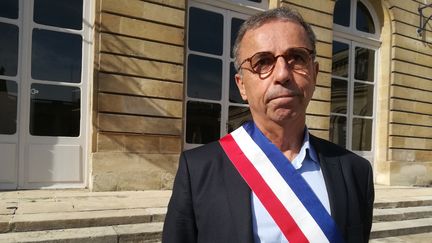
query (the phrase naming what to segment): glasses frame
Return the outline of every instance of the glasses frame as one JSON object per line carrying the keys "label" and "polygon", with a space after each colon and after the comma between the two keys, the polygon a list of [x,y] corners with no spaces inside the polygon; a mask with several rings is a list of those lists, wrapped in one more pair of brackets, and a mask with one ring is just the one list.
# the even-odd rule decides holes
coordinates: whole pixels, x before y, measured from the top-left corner
{"label": "glasses frame", "polygon": [[[250,57],[243,60],[239,66],[239,70],[244,69],[248,70],[253,73],[261,75],[271,73],[274,69],[276,65],[277,60],[279,57],[283,57],[285,61],[289,64],[289,63],[286,57],[288,53],[290,53],[292,50],[299,49],[305,50],[309,55],[311,58],[308,62],[309,63],[314,60],[316,55],[316,51],[305,47],[292,47],[294,48],[289,48],[284,54],[276,55],[276,57],[273,53],[269,52],[259,52],[255,53]],[[271,68],[267,71],[263,72],[258,72],[254,70],[251,60],[257,55],[263,53],[268,53],[272,55],[273,55],[274,61]],[[250,68],[242,67],[245,62],[249,62],[250,66]]]}

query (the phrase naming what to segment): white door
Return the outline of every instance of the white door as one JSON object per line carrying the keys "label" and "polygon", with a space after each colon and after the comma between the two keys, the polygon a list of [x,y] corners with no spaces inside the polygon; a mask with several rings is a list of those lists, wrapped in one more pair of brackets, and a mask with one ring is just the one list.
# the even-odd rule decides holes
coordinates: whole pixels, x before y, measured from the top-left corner
{"label": "white door", "polygon": [[90,33],[89,29],[90,1],[76,0],[72,1],[58,0],[9,0],[0,2],[0,75],[0,165],[0,189],[14,189],[86,187],[86,160],[87,148],[86,144],[88,103],[88,93],[90,53]]}

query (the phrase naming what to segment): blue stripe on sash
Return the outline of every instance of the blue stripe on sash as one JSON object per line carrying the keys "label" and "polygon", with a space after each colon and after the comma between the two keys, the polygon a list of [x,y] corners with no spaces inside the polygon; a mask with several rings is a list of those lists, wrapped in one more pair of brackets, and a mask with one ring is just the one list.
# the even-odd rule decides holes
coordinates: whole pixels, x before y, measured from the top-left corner
{"label": "blue stripe on sash", "polygon": [[243,127],[266,155],[299,199],[323,231],[330,242],[344,242],[337,226],[309,185],[297,171],[291,163],[275,145],[269,141],[255,125],[253,122],[248,122],[243,125]]}

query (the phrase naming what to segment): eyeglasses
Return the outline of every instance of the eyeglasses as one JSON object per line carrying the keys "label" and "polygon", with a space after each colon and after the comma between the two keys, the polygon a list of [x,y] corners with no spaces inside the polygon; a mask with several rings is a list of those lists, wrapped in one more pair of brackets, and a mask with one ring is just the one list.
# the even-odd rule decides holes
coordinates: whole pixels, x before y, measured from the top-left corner
{"label": "eyeglasses", "polygon": [[[315,51],[304,47],[297,47],[295,48],[290,48],[283,54],[275,56],[270,52],[259,52],[241,62],[240,69],[246,69],[256,74],[265,74],[269,73],[274,69],[276,62],[279,57],[283,57],[289,66],[294,70],[303,70],[307,69],[307,65],[312,61],[315,56]],[[250,69],[241,66],[246,62],[250,62]]]}

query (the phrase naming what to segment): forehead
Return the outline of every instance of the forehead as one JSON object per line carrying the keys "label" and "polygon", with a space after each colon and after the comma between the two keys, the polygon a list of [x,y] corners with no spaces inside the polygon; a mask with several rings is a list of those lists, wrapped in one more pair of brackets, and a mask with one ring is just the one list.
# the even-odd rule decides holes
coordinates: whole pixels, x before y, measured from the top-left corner
{"label": "forehead", "polygon": [[275,20],[266,23],[256,28],[250,30],[246,32],[241,42],[240,55],[252,52],[252,53],[265,51],[276,52],[284,51],[289,48],[296,47],[310,47],[306,31],[299,23],[287,20]]}

